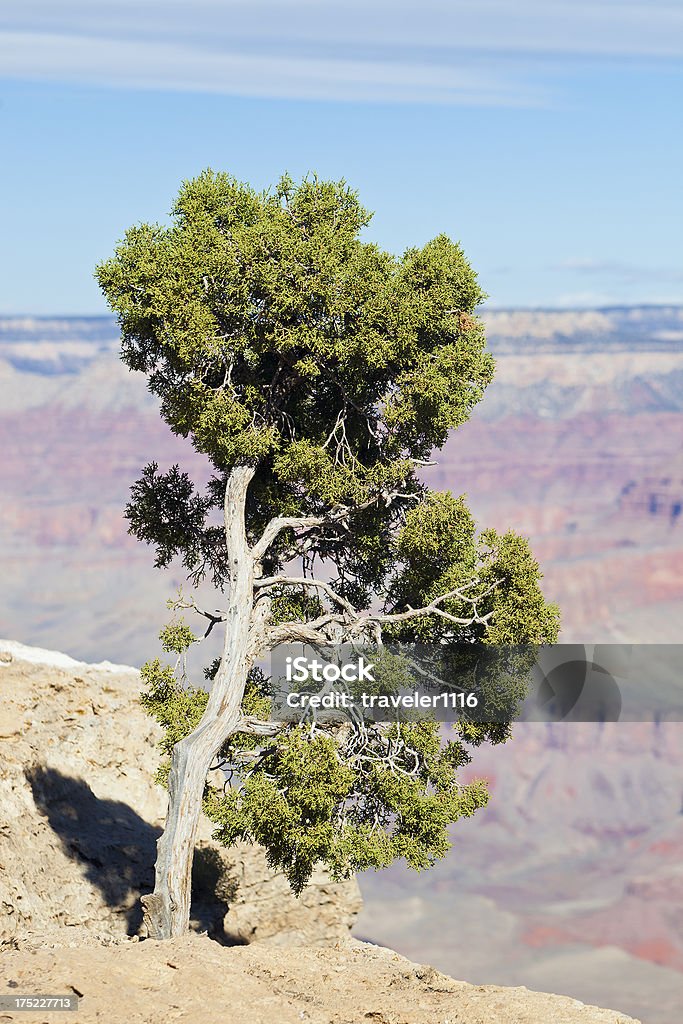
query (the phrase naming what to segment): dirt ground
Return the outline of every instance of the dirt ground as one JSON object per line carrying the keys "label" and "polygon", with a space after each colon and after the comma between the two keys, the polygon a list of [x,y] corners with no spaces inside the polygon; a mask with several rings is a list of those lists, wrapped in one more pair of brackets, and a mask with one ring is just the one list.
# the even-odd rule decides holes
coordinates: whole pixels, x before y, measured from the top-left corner
{"label": "dirt ground", "polygon": [[451,979],[429,967],[414,964],[390,950],[351,940],[334,948],[281,949],[260,945],[224,947],[200,935],[160,943],[149,940],[106,946],[4,951],[0,956],[0,995],[80,995],[78,1011],[53,1013],[0,1010],[0,1022],[31,1021],[49,1024],[105,1024],[168,1024],[175,1021],[200,1024],[399,1024],[633,1024],[633,1019],[616,1012],[589,1007],[573,999],[516,988],[471,985]]}

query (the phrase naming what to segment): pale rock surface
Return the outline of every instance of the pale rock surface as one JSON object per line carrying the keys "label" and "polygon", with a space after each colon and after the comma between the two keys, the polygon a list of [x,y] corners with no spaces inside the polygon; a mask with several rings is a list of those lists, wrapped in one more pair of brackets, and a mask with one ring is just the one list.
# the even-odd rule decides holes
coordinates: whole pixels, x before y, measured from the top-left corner
{"label": "pale rock surface", "polygon": [[[428,966],[416,964],[387,949],[351,940],[328,949],[306,946],[295,951],[275,949],[259,943],[228,949],[197,935],[165,942],[128,943],[108,948],[61,949],[57,959],[48,951],[9,951],[1,955],[0,995],[37,992],[79,995],[78,1024],[167,1024],[176,1020],[189,1024],[213,1024],[220,1021],[256,1024],[428,1024],[638,1024],[634,1019],[617,1012],[591,1007],[571,998],[535,992],[522,987],[475,986],[449,978]],[[30,1015],[41,1022],[63,1024],[65,1013]],[[0,1015],[0,1020],[21,1020],[23,1013]]]}
{"label": "pale rock surface", "polygon": [[[135,669],[84,665],[48,651],[25,653],[19,646],[0,640],[0,995],[78,994],[80,1024],[157,1024],[247,1020],[252,1024],[357,1024],[639,1024],[621,1013],[590,1007],[575,999],[514,988],[468,985],[385,949],[349,938],[361,902],[356,883],[334,884],[320,871],[301,900],[294,901],[283,878],[268,869],[260,849],[241,847],[227,854],[203,835],[196,855],[194,926],[239,944],[227,948],[199,934],[168,942],[138,941],[139,894],[150,887],[155,843],[164,809],[164,793],[151,784],[158,731],[136,702],[141,680]],[[64,1013],[39,1012],[31,1019],[63,1024]],[[0,1021],[22,1020],[24,1014],[2,1010]]]}
{"label": "pale rock surface", "polygon": [[[88,665],[61,654],[0,640],[0,943],[12,945],[117,942],[140,930],[139,895],[152,889],[155,845],[165,814],[166,793],[152,781],[159,756],[155,746],[161,732],[138,704],[141,681],[136,669],[108,664]],[[284,877],[268,868],[261,848],[243,845],[227,852],[210,840],[211,824],[204,821],[195,860],[193,925],[226,941],[243,943],[261,940],[276,944],[329,944],[348,936],[362,902],[355,879],[336,884],[322,871],[317,872],[304,896],[295,900]]]}

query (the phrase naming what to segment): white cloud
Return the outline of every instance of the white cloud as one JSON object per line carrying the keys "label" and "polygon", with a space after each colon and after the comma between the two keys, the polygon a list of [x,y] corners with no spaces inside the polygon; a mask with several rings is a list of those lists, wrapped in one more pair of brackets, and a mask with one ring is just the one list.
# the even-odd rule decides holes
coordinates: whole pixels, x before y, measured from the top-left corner
{"label": "white cloud", "polygon": [[305,43],[327,49],[357,47],[434,47],[460,51],[503,51],[513,53],[673,57],[683,55],[683,8],[679,2],[662,0],[520,0],[374,0],[152,0],[59,0],[25,0],[0,19],[5,28],[35,32],[56,32],[176,41],[192,40],[263,45],[269,41],[288,49]]}
{"label": "white cloud", "polygon": [[508,77],[480,68],[402,61],[283,56],[233,52],[172,43],[136,41],[44,33],[0,32],[0,63],[6,76],[94,83],[132,87],[206,91],[255,96],[387,101],[409,101],[504,106],[537,105],[543,101],[540,93]]}
{"label": "white cloud", "polygon": [[548,100],[542,82],[568,59],[653,59],[683,57],[683,7],[679,2],[628,0],[398,0],[86,0],[25,0],[0,14],[0,75],[22,78],[48,78],[125,86],[217,91],[241,95],[508,105],[535,105]]}

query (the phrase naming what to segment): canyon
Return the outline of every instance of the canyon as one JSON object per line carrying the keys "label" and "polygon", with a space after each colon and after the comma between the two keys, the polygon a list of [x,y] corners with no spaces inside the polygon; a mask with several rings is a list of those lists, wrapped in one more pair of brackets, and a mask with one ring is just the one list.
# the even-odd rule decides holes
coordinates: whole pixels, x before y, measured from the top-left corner
{"label": "canyon", "polygon": [[[399,867],[360,877],[365,903],[355,933],[475,983],[524,984],[623,1009],[650,1024],[671,1024],[680,1019],[683,988],[683,725],[675,720],[607,723],[518,723],[508,744],[475,751],[468,775],[488,777],[492,795],[488,808],[454,828],[452,853],[431,871],[417,877]],[[469,421],[455,433],[426,475],[431,485],[467,494],[479,523],[528,535],[543,571],[545,594],[562,607],[563,641],[579,643],[680,643],[683,592],[683,307],[643,307],[584,311],[484,311],[497,376]],[[181,572],[154,570],[152,553],[127,535],[122,509],[143,464],[183,462],[199,480],[205,470],[187,444],[166,430],[142,378],[129,373],[117,359],[118,333],[110,318],[40,319],[0,320],[0,443],[2,454],[0,636],[66,652],[79,659],[136,665],[159,652],[154,638],[167,616],[165,601],[183,581]]]}

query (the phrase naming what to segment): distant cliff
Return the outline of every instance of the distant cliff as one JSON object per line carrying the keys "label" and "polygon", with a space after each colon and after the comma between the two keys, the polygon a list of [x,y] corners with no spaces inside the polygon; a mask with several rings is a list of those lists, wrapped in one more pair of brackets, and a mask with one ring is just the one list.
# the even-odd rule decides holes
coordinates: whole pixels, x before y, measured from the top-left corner
{"label": "distant cliff", "polygon": [[[678,511],[683,425],[683,307],[638,307],[578,311],[488,310],[485,314],[491,347],[497,355],[497,375],[471,420],[455,433],[428,474],[432,485],[466,493],[481,524],[515,528],[529,537],[546,575],[546,593],[561,604],[565,640],[675,641],[683,615],[683,517]],[[182,573],[154,571],[152,552],[128,536],[122,514],[131,485],[152,458],[165,466],[180,460],[201,477],[206,471],[190,446],[168,432],[141,375],[130,373],[117,358],[118,334],[113,318],[95,318],[0,318],[0,443],[3,478],[3,514],[0,518],[0,548],[4,585],[0,590],[0,633],[46,647],[60,646],[84,658],[109,657],[135,665],[153,653],[154,638],[166,616],[165,601],[183,580]]]}

